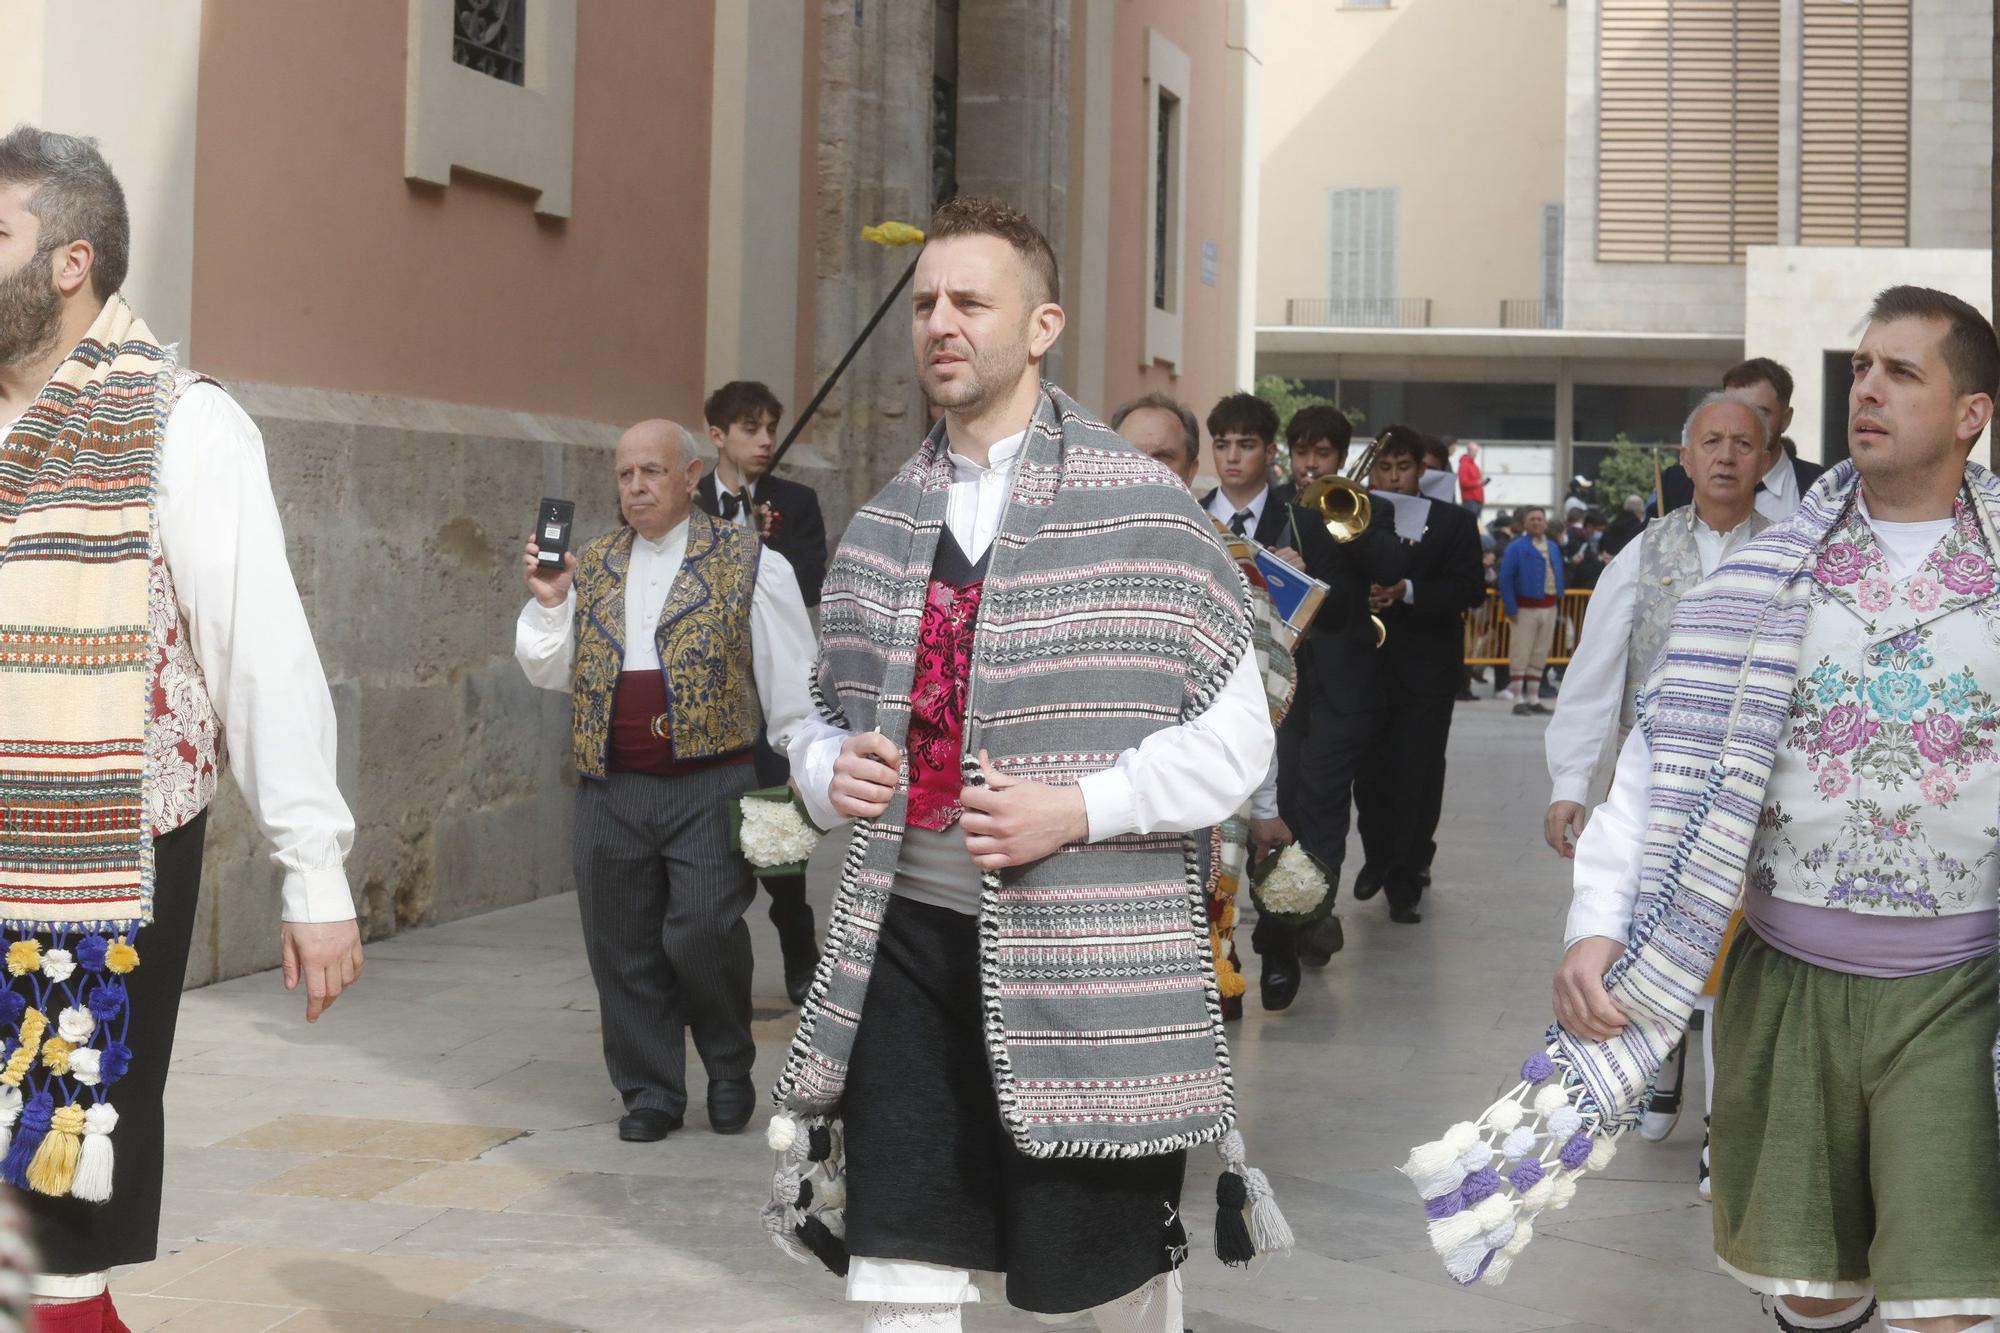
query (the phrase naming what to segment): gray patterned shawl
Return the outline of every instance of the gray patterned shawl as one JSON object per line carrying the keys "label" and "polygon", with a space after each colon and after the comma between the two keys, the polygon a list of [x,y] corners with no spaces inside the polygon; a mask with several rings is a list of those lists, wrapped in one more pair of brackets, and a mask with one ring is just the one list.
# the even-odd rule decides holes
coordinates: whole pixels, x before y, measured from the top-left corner
{"label": "gray patterned shawl", "polygon": [[[967,757],[986,748],[1000,771],[1059,786],[1106,767],[1153,732],[1182,723],[1206,710],[1252,641],[1247,587],[1186,488],[1052,386],[1047,386],[1024,443],[1012,496],[993,547],[978,615],[964,742]],[[1001,1116],[1019,1151],[1034,1158],[1156,1155],[1223,1138],[1235,1120],[1234,1097],[1205,915],[1208,830],[1074,844],[1036,863],[985,876],[979,927],[987,1051]],[[817,693],[826,716],[856,731],[877,730],[904,749],[921,616],[947,506],[951,467],[942,424],[848,529],[826,580]],[[908,788],[907,761],[902,786],[881,819],[856,824],[828,929],[825,952],[773,1100],[808,1119],[836,1115],[900,850]]]}

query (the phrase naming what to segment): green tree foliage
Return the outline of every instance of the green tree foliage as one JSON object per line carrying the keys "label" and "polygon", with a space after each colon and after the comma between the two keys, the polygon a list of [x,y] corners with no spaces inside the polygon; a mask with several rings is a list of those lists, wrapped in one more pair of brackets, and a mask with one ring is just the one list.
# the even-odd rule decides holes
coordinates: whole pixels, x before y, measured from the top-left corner
{"label": "green tree foliage", "polygon": [[[1306,392],[1303,381],[1287,379],[1278,375],[1271,374],[1258,377],[1253,392],[1273,407],[1279,419],[1278,456],[1276,462],[1277,476],[1289,475],[1289,459],[1284,432],[1294,414],[1305,407],[1317,405],[1335,405],[1327,397]],[[1365,423],[1365,413],[1355,409],[1341,409],[1359,434]]]}
{"label": "green tree foliage", "polygon": [[1618,507],[1627,495],[1649,496],[1655,489],[1655,454],[1662,470],[1676,462],[1676,454],[1665,445],[1639,446],[1620,433],[1614,439],[1614,448],[1600,462],[1595,478],[1594,494],[1596,503],[1609,511]]}

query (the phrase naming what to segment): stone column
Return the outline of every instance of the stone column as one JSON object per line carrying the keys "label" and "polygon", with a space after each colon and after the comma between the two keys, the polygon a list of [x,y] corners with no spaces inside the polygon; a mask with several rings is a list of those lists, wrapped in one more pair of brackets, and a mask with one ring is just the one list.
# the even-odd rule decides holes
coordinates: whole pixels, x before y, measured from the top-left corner
{"label": "stone column", "polygon": [[[1021,210],[1043,229],[1058,257],[1065,254],[1068,216],[1070,0],[980,0],[959,7],[957,176],[960,193],[994,197]],[[1062,380],[1064,343],[1059,341],[1044,366],[1047,379]]]}
{"label": "stone column", "polygon": [[[914,256],[914,250],[885,250],[860,239],[860,228],[889,218],[924,226],[930,214],[930,138],[935,0],[820,0],[821,63],[818,159],[815,386],[830,372]],[[847,477],[847,496],[826,496],[836,535],[847,514],[871,497],[919,443],[929,424],[915,372],[906,305],[887,315],[823,404],[811,428],[812,436]]]}

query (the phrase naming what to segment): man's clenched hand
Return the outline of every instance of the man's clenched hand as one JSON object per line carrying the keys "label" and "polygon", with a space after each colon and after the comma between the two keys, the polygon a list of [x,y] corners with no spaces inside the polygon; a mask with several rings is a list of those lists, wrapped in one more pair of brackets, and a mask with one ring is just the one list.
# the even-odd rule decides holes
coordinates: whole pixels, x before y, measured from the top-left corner
{"label": "man's clenched hand", "polygon": [[1574,859],[1575,845],[1585,825],[1585,811],[1582,805],[1573,801],[1556,801],[1550,805],[1545,815],[1545,840],[1561,857]]}
{"label": "man's clenched hand", "polygon": [[846,819],[876,819],[884,813],[898,786],[901,754],[895,745],[879,732],[871,731],[850,737],[844,742],[835,763],[829,792],[830,802],[837,814]]}
{"label": "man's clenched hand", "polygon": [[1058,787],[1011,777],[993,768],[984,749],[979,756],[986,785],[963,787],[960,800],[965,810],[961,822],[974,863],[983,870],[994,870],[1034,862],[1073,842],[1085,840],[1089,835],[1088,815],[1081,790],[1074,786]]}
{"label": "man's clenched hand", "polygon": [[356,920],[320,923],[281,922],[281,950],[284,987],[290,991],[303,980],[307,989],[307,1022],[314,1022],[363,972],[363,948]]}
{"label": "man's clenched hand", "polygon": [[1558,1022],[1571,1033],[1594,1040],[1605,1040],[1617,1035],[1628,1021],[1604,986],[1604,973],[1625,953],[1625,945],[1606,937],[1592,936],[1578,940],[1566,953],[1554,981],[1554,1009]]}

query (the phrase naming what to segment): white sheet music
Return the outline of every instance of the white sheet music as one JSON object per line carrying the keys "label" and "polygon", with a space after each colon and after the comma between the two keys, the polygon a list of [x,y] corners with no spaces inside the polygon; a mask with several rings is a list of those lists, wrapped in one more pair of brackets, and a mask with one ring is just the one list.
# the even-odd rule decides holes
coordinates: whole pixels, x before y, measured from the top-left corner
{"label": "white sheet music", "polygon": [[1375,490],[1370,492],[1373,503],[1389,503],[1394,511],[1394,523],[1397,536],[1404,541],[1413,542],[1420,540],[1427,525],[1431,501],[1421,496],[1410,496],[1398,493]]}

